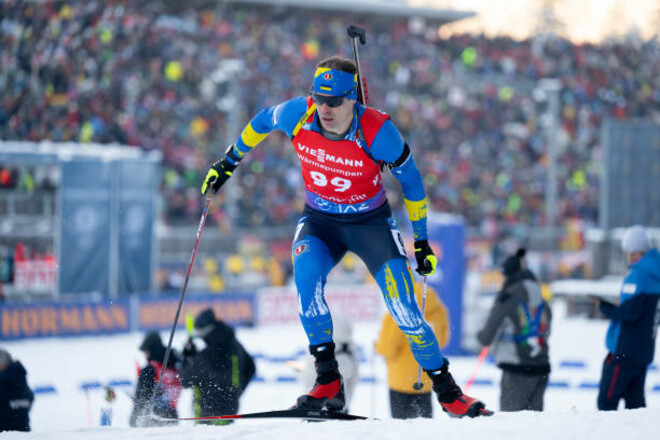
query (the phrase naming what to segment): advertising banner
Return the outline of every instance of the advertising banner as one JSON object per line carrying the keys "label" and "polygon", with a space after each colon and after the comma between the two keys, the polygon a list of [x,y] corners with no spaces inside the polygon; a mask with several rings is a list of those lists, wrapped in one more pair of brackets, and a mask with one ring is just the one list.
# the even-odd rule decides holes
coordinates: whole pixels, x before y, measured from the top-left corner
{"label": "advertising banner", "polygon": [[[181,329],[185,326],[185,314],[192,313],[194,317],[201,311],[208,308],[212,308],[216,316],[231,326],[242,325],[251,326],[255,324],[255,294],[223,294],[217,295],[190,296],[186,298],[183,304],[178,324]],[[180,296],[169,295],[165,297],[160,297],[152,299],[141,299],[138,308],[138,327],[141,331],[170,329],[174,320]]]}
{"label": "advertising banner", "polygon": [[466,274],[465,235],[465,226],[462,218],[453,215],[435,213],[429,216],[428,227],[429,243],[436,252],[438,263],[436,273],[428,278],[428,282],[437,292],[440,298],[446,306],[448,311],[451,331],[449,345],[442,350],[443,354],[450,355],[461,354],[461,346],[463,299],[463,291]]}
{"label": "advertising banner", "polygon": [[66,294],[98,292],[107,295],[109,288],[110,240],[111,234],[111,191],[112,163],[97,160],[65,162],[62,164],[61,195],[61,241],[59,247],[59,291]]}
{"label": "advertising banner", "polygon": [[108,334],[130,331],[130,313],[128,300],[99,303],[65,303],[15,304],[8,304],[0,306],[0,340],[6,340],[36,337],[61,336],[78,336]]}
{"label": "advertising banner", "polygon": [[[384,306],[380,290],[376,284],[361,284],[359,285],[350,285],[326,286],[325,293],[326,300],[332,313],[336,312],[344,315],[352,322],[371,322],[380,320],[384,312]],[[297,294],[294,286],[288,287],[268,288],[260,289],[257,294],[258,302],[258,325],[272,325],[290,323],[299,323]]]}
{"label": "advertising banner", "polygon": [[157,163],[147,160],[118,161],[120,182],[119,189],[119,208],[117,213],[119,233],[118,248],[118,291],[121,296],[136,292],[145,292],[151,289],[154,214],[153,195],[157,190]]}

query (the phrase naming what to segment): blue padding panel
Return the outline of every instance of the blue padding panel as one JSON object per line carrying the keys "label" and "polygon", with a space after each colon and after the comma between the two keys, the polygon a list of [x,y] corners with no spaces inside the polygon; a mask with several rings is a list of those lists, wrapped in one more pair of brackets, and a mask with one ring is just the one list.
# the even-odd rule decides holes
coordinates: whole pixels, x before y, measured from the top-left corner
{"label": "blue padding panel", "polygon": [[277,382],[285,382],[287,383],[296,382],[296,378],[292,376],[279,376],[274,380]]}
{"label": "blue padding panel", "polygon": [[492,380],[488,379],[478,379],[478,378],[474,380],[473,385],[488,386],[493,386],[494,384],[494,382]]}
{"label": "blue padding panel", "polygon": [[273,357],[268,357],[264,358],[265,360],[276,363],[285,363],[291,360],[296,358],[294,356],[294,358],[286,356],[281,357],[277,356],[271,356]]}
{"label": "blue padding panel", "polygon": [[42,386],[36,386],[33,390],[34,394],[41,394],[56,393],[56,390],[54,386],[50,385],[44,385]]}
{"label": "blue padding panel", "polygon": [[376,383],[377,381],[375,377],[371,376],[366,376],[368,377],[361,377],[359,380],[360,382],[365,383]]}
{"label": "blue padding panel", "polygon": [[653,388],[652,391],[656,392],[660,392],[660,384],[656,384]]}
{"label": "blue padding panel", "polygon": [[597,389],[599,388],[599,384],[595,382],[583,382],[579,384],[579,388],[586,389]]}
{"label": "blue padding panel", "polygon": [[548,387],[559,388],[568,388],[569,386],[567,382],[559,381],[551,381],[550,383],[549,381]]}
{"label": "blue padding panel", "polygon": [[97,382],[85,382],[80,385],[80,389],[82,390],[99,389],[103,387],[103,386],[100,382],[96,381]]}
{"label": "blue padding panel", "polygon": [[560,362],[559,367],[562,368],[569,368],[584,369],[586,368],[586,364],[584,361],[578,360],[567,360]]}
{"label": "blue padding panel", "polygon": [[111,387],[118,387],[125,386],[132,387],[133,383],[129,380],[112,380],[108,382],[108,386]]}

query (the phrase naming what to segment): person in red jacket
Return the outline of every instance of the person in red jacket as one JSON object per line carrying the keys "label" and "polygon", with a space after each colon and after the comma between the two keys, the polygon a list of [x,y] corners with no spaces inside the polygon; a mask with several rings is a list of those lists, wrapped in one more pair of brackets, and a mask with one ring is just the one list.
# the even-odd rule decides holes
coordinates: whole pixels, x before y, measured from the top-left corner
{"label": "person in red jacket", "polygon": [[177,354],[171,352],[163,378],[160,380],[166,348],[163,344],[159,334],[155,331],[147,334],[140,347],[147,359],[147,365],[139,370],[133,409],[128,424],[133,427],[144,426],[157,426],[169,423],[167,422],[160,422],[151,416],[151,414],[166,418],[178,418],[177,405],[182,386],[179,377],[179,373],[175,366],[178,360]]}

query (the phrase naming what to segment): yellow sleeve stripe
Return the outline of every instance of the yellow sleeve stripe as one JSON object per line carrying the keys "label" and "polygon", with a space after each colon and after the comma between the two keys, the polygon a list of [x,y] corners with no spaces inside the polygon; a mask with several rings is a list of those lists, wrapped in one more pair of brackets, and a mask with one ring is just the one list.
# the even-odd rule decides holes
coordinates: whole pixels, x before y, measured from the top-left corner
{"label": "yellow sleeve stripe", "polygon": [[415,221],[423,219],[427,217],[427,197],[419,201],[411,201],[404,198],[405,205],[408,212],[409,217],[411,221]]}
{"label": "yellow sleeve stripe", "polygon": [[241,135],[241,139],[244,144],[249,147],[253,148],[261,142],[264,138],[268,136],[268,133],[261,134],[257,132],[252,128],[251,124],[248,124],[243,131]]}

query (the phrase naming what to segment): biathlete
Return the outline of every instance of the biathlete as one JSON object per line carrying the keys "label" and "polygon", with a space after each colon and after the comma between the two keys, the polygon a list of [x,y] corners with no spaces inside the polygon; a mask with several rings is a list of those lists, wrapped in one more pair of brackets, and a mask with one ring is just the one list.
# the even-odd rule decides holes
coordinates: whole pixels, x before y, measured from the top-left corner
{"label": "biathlete", "polygon": [[295,282],[299,301],[299,315],[308,339],[310,353],[315,357],[316,383],[308,393],[298,398],[294,408],[345,412],[345,394],[334,351],[332,318],[323,294],[328,274],[348,250],[362,259],[380,286],[389,312],[398,326],[406,335],[415,358],[433,381],[433,388],[444,411],[453,416],[475,416],[492,414],[481,401],[464,394],[448,370],[449,362],[442,355],[432,329],[424,319],[415,301],[412,275],[399,230],[387,200],[380,170],[386,165],[401,185],[414,236],[414,247],[418,273],[423,276],[434,274],[437,260],[427,240],[427,200],[420,173],[414,162],[410,149],[388,115],[357,103],[358,83],[356,66],[352,61],[334,56],[321,61],[317,67],[310,96],[298,97],[260,111],[248,124],[235,144],[230,146],[222,159],[211,166],[202,185],[202,195],[210,188],[216,193],[230,177],[243,158],[273,130],[281,130],[290,138],[301,163],[306,197],[306,205],[296,228],[292,246]]}

